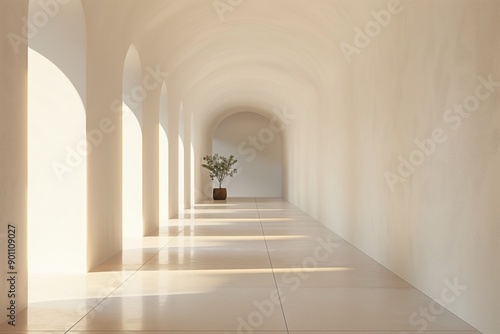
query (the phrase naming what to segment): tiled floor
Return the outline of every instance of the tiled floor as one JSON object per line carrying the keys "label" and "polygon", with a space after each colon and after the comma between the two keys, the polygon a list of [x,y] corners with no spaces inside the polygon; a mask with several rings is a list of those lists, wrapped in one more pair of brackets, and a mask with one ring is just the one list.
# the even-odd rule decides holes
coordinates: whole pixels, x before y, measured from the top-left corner
{"label": "tiled floor", "polygon": [[431,321],[421,316],[410,319],[411,314],[430,304],[431,300],[286,201],[267,199],[237,199],[218,203],[208,202],[198,205],[185,215],[191,218],[169,221],[169,226],[164,226],[155,234],[136,241],[129,241],[124,252],[88,274],[57,277],[30,276],[30,308],[18,316],[16,328],[2,324],[0,330],[15,333],[168,333],[172,334],[217,333],[297,334],[318,333],[347,334],[420,333],[421,326],[426,325],[426,334],[465,334],[480,333],[446,310]]}

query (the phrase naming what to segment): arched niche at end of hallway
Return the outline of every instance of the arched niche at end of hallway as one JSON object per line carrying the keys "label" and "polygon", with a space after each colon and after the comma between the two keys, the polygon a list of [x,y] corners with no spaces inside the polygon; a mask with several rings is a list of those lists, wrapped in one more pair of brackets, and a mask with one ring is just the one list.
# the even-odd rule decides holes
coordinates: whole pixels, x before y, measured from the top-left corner
{"label": "arched niche at end of hallway", "polygon": [[[232,178],[227,178],[222,186],[228,188],[228,196],[235,197],[282,197],[282,139],[281,132],[271,119],[255,112],[244,111],[235,113],[223,119],[214,130],[212,141],[212,152],[226,156],[233,155],[238,159],[238,165],[239,172]],[[213,186],[218,187],[215,181]]]}

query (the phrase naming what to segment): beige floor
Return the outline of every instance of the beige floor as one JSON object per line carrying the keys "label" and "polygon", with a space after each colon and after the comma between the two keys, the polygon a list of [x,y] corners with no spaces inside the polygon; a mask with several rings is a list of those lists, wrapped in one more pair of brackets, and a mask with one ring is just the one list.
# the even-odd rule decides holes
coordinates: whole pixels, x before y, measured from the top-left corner
{"label": "beige floor", "polygon": [[53,277],[38,275],[30,275],[30,305],[27,311],[19,314],[16,328],[2,324],[0,331],[23,333],[169,333],[173,334],[216,333],[304,334],[309,333],[362,334],[390,334],[419,333],[425,325],[427,334],[464,334],[479,333],[448,311],[439,310],[441,314],[418,315],[419,310],[429,308],[432,301],[414,288],[287,202],[275,199],[239,199],[218,203],[208,202],[197,206],[185,215],[191,218],[171,220],[156,233],[140,240],[128,240],[124,252],[88,274]]}

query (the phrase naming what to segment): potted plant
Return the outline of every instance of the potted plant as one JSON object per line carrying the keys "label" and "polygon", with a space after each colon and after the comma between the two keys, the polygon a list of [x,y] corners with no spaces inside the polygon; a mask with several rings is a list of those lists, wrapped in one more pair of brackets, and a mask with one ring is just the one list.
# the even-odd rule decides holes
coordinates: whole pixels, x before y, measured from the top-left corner
{"label": "potted plant", "polygon": [[237,163],[237,159],[231,154],[228,158],[221,156],[217,154],[211,155],[206,155],[203,159],[202,167],[208,169],[209,175],[212,180],[217,179],[219,187],[213,189],[213,200],[225,200],[227,197],[227,192],[226,188],[222,188],[222,183],[227,176],[231,177],[237,173],[237,168],[232,167]]}

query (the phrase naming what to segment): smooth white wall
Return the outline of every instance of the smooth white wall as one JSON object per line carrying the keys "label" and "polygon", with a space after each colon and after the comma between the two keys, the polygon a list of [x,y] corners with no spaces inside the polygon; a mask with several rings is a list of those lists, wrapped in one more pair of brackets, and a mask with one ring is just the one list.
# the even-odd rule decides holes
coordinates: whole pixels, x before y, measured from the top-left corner
{"label": "smooth white wall", "polygon": [[87,268],[92,269],[116,254],[122,250],[122,125],[123,67],[126,54],[130,45],[127,41],[127,29],[131,26],[121,27],[116,33],[110,25],[109,17],[115,17],[120,21],[126,6],[126,1],[121,3],[123,7],[107,7],[101,2],[82,2],[86,12],[87,34],[87,131],[103,128],[105,135],[102,144],[94,148],[93,152],[87,158],[88,197],[87,218]]}
{"label": "smooth white wall", "polygon": [[[143,234],[147,235],[158,229],[159,225],[160,173],[160,145],[159,138],[160,106],[161,88],[164,81],[157,78],[152,85],[144,85],[147,93],[143,106],[143,188]],[[149,73],[152,66],[151,64],[143,65],[143,73]]]}
{"label": "smooth white wall", "polygon": [[[235,197],[277,197],[281,198],[282,194],[281,135],[281,131],[276,131],[277,127],[267,118],[259,114],[251,112],[238,112],[224,119],[215,130],[212,145],[213,153],[218,153],[227,157],[232,154],[238,159],[238,173],[232,178],[227,178],[221,186],[228,188],[228,196]],[[218,182],[214,181],[213,186],[218,188]]]}
{"label": "smooth white wall", "polygon": [[[500,251],[498,239],[500,230],[500,91],[499,33],[500,29],[500,2],[478,1],[410,1],[402,3],[401,10],[378,36],[352,56],[351,63],[341,56],[345,70],[337,84],[333,80],[318,116],[292,124],[294,134],[315,132],[315,136],[287,137],[288,189],[286,197],[385,266],[431,297],[440,300],[447,280],[467,287],[445,306],[484,333],[495,334],[500,328],[500,290],[498,286]],[[392,191],[386,179],[386,172],[399,174],[400,156],[406,159],[419,150],[416,140],[422,141],[432,138],[434,129],[442,129],[444,140],[433,148],[429,142],[423,161]],[[352,43],[354,24],[362,27],[372,19],[370,11],[383,9],[387,2],[369,1],[358,11],[355,22],[338,26],[337,33],[343,36],[341,40]],[[447,110],[472,99],[477,92],[485,95],[488,91],[479,78],[489,78],[496,82],[489,97],[480,102],[477,110],[461,115]],[[296,182],[306,174],[310,176],[305,183]]]}

